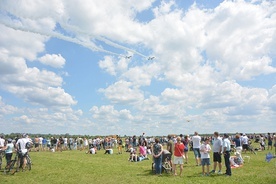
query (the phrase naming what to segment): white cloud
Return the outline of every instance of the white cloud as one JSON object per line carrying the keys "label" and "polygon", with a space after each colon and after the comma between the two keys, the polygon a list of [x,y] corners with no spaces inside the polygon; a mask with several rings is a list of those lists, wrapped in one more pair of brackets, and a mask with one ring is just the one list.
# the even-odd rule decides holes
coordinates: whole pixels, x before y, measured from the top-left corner
{"label": "white cloud", "polygon": [[119,111],[118,112],[115,108],[114,110],[114,106],[109,105],[107,106],[102,106],[99,108],[95,106],[93,106],[90,110],[90,112],[93,114],[93,118],[104,121],[110,123],[124,121],[131,121],[133,118],[129,110],[124,109]]}
{"label": "white cloud", "polygon": [[139,89],[133,88],[132,87],[130,82],[123,81],[121,80],[111,85],[105,89],[100,89],[99,91],[103,93],[104,93],[105,97],[111,101],[113,103],[129,104],[137,102],[143,99],[143,95],[141,91]]}
{"label": "white cloud", "polygon": [[[225,1],[211,13],[205,15],[210,18],[206,25],[207,40],[205,46],[207,55],[214,63],[217,69],[220,70],[222,75],[226,76],[226,78],[239,79],[247,80],[262,73],[275,73],[275,69],[270,66],[271,62],[269,62],[271,58],[268,58],[265,53],[271,52],[270,51],[271,44],[276,42],[272,40],[275,35],[275,17],[272,15],[276,12],[266,10],[272,8],[270,7],[264,8],[263,4],[258,4],[256,5],[247,3],[243,1],[233,2]],[[246,75],[244,71],[244,70],[246,70]]]}
{"label": "white cloud", "polygon": [[[250,124],[259,124],[264,122],[265,126],[262,130],[272,127],[276,107],[275,84],[271,81],[269,87],[258,83],[257,77],[263,77],[264,82],[267,76],[274,76],[276,71],[275,64],[276,26],[275,1],[224,1],[213,9],[205,9],[194,4],[187,9],[176,1],[128,1],[116,0],[108,2],[84,0],[75,7],[75,1],[38,1],[17,1],[16,5],[9,1],[0,1],[0,23],[0,29],[4,34],[0,34],[0,88],[4,91],[0,103],[0,119],[7,123],[10,119],[6,114],[13,115],[11,127],[15,127],[17,121],[24,125],[31,124],[38,132],[42,123],[54,125],[45,129],[50,132],[71,131],[64,124],[69,123],[75,132],[82,133],[83,129],[88,133],[90,128],[104,134],[120,132],[137,133],[141,124],[153,134],[172,133],[180,131],[192,132],[196,129],[201,132],[209,132],[225,130],[236,132],[240,129],[251,131],[260,130]],[[72,67],[66,63],[71,59],[62,48],[55,52],[54,47],[50,48],[52,41],[59,43],[59,40],[51,40],[51,36],[63,40],[63,44],[71,42],[70,48],[75,51],[76,44],[94,51],[100,51],[97,56],[91,55],[76,55],[81,60],[86,57],[95,57],[102,72],[88,73],[86,80],[74,79],[74,73],[85,72],[84,64],[80,62]],[[66,76],[70,70],[70,76],[64,80],[60,75],[37,66],[36,60],[46,65],[63,69]],[[15,96],[25,102],[20,106],[32,106],[21,108],[3,103],[8,97],[4,93]],[[87,106],[91,107],[92,117],[85,117]],[[76,90],[74,81],[79,82],[84,88]],[[148,55],[155,56],[155,60],[146,60]],[[71,109],[76,103],[80,109],[75,110]],[[102,98],[98,96],[94,91],[104,94]],[[175,130],[175,127],[184,127],[185,130]],[[187,119],[191,120],[189,125],[185,125]],[[77,104],[78,101],[84,102],[88,104]],[[49,54],[48,48],[53,53],[63,54]],[[108,128],[101,130],[101,125]],[[123,56],[133,56],[128,59]],[[37,59],[40,54],[45,55]]]}
{"label": "white cloud", "polygon": [[[8,55],[15,57],[21,57],[29,60],[33,60],[36,59],[36,56],[38,52],[42,52],[44,49],[44,43],[42,43],[48,39],[44,36],[39,35],[31,33],[14,30],[10,28],[8,28],[0,24],[0,30],[1,32],[5,32],[5,34],[0,34],[0,40],[1,40],[0,44],[1,50],[6,49],[7,52],[8,50]],[[32,40],[32,42],[29,41]]]}
{"label": "white cloud", "polygon": [[105,59],[100,61],[99,62],[99,67],[103,69],[111,75],[116,75],[116,70],[115,66],[116,68],[115,64],[116,60],[115,62],[112,57],[108,56],[105,56]]}
{"label": "white cloud", "polygon": [[149,86],[151,83],[152,78],[159,78],[160,70],[160,69],[157,63],[149,63],[151,64],[146,64],[142,66],[138,66],[129,68],[129,70],[123,73],[122,76],[124,78],[132,82],[132,85],[137,86]]}
{"label": "white cloud", "polygon": [[66,61],[65,60],[60,54],[56,55],[56,54],[49,55],[51,54],[47,54],[37,59],[43,64],[51,66],[55,68],[63,68],[63,65],[64,67]]}
{"label": "white cloud", "polygon": [[275,114],[276,110],[276,85],[274,85],[269,91],[269,98],[268,102],[269,100],[269,104],[271,108],[271,109]]}
{"label": "white cloud", "polygon": [[15,121],[19,123],[24,123],[29,124],[34,122],[33,118],[29,118],[28,116],[24,115],[23,115],[19,117],[15,117],[14,120]]}

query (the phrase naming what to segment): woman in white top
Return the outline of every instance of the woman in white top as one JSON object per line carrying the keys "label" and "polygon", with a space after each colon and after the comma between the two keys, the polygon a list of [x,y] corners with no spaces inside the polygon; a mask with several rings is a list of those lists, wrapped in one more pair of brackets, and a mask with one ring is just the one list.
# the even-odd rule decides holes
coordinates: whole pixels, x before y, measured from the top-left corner
{"label": "woman in white top", "polygon": [[5,148],[5,155],[7,163],[7,167],[10,163],[12,158],[12,156],[14,149],[14,144],[12,143],[12,139],[8,139],[8,142]]}

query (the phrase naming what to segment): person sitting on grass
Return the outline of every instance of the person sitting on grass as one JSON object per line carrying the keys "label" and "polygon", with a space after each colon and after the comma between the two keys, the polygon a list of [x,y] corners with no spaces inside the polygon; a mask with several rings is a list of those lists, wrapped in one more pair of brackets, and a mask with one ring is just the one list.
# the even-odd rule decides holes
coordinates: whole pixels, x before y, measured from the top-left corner
{"label": "person sitting on grass", "polygon": [[149,160],[150,159],[146,157],[140,153],[139,156],[137,154],[135,148],[134,150],[131,154],[130,152],[130,156],[129,161],[133,162],[137,162],[145,160]]}
{"label": "person sitting on grass", "polygon": [[97,154],[97,148],[93,146],[91,146],[91,147],[86,153],[86,154],[90,153],[88,154]]}
{"label": "person sitting on grass", "polygon": [[230,163],[232,167],[239,167],[243,164],[243,160],[241,156],[240,152],[235,152],[235,155],[230,157]]}
{"label": "person sitting on grass", "polygon": [[140,145],[139,146],[139,151],[140,155],[144,156],[142,157],[147,157],[147,152],[144,146]]}
{"label": "person sitting on grass", "polygon": [[107,154],[112,155],[113,153],[113,149],[112,148],[108,146],[107,148],[106,146],[105,153],[103,154]]}
{"label": "person sitting on grass", "polygon": [[134,162],[132,161],[137,161],[137,158],[136,149],[132,149],[131,153],[130,151],[130,156],[129,161]]}

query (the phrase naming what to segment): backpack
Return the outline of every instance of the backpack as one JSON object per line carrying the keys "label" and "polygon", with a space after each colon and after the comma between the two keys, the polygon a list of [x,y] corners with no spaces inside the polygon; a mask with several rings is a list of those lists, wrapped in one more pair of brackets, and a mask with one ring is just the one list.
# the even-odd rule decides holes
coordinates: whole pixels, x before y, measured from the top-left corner
{"label": "backpack", "polygon": [[25,146],[26,149],[28,149],[32,148],[32,146],[31,142],[27,142]]}

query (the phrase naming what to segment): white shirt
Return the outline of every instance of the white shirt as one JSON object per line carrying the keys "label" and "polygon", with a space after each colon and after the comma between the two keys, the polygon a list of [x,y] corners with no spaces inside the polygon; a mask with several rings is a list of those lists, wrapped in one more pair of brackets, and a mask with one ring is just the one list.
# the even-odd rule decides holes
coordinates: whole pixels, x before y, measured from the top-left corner
{"label": "white shirt", "polygon": [[217,153],[222,151],[222,148],[221,150],[223,142],[221,137],[216,137],[218,138],[214,138],[213,145],[213,152],[217,152]]}
{"label": "white shirt", "polygon": [[90,150],[91,154],[95,154],[95,148],[91,148]]}
{"label": "white shirt", "polygon": [[20,140],[19,138],[16,144],[18,147],[18,149],[23,150],[27,148],[25,147],[27,142],[29,142],[29,139],[27,138],[21,138]]}
{"label": "white shirt", "polygon": [[5,141],[5,140],[1,138],[0,139],[0,151],[2,147],[3,149]]}
{"label": "white shirt", "polygon": [[42,144],[43,138],[44,137],[39,137],[39,144]]}
{"label": "white shirt", "polygon": [[242,144],[248,144],[248,138],[245,134],[242,138]]}
{"label": "white shirt", "polygon": [[229,144],[231,144],[228,138],[224,138],[223,141],[223,145],[224,151],[230,151],[231,149],[231,145]]}
{"label": "white shirt", "polygon": [[209,151],[211,151],[211,148],[209,144],[205,144],[205,143],[201,145],[200,150],[201,155],[201,159],[207,158],[211,158],[210,157]]}
{"label": "white shirt", "polygon": [[193,147],[194,148],[200,148],[201,144],[200,145],[201,139],[202,138],[198,135],[196,135],[192,137]]}

